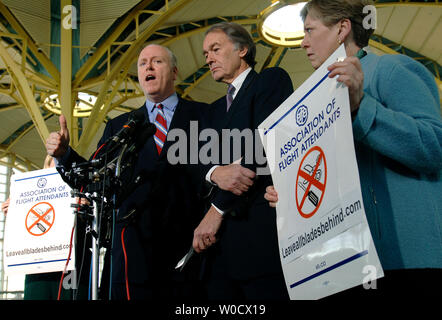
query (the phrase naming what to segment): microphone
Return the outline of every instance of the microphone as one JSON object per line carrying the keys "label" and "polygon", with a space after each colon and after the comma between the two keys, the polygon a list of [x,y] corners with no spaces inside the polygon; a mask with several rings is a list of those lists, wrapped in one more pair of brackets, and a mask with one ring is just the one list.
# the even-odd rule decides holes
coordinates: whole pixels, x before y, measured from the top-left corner
{"label": "microphone", "polygon": [[109,151],[124,141],[131,137],[133,133],[145,119],[142,108],[130,113],[128,120],[118,132],[106,142],[107,147],[105,148]]}
{"label": "microphone", "polygon": [[154,124],[147,121],[145,121],[140,127],[140,128],[136,133],[135,141],[134,145],[130,148],[129,152],[132,152],[131,148],[132,149],[139,150],[149,138],[155,134],[157,130],[157,128]]}

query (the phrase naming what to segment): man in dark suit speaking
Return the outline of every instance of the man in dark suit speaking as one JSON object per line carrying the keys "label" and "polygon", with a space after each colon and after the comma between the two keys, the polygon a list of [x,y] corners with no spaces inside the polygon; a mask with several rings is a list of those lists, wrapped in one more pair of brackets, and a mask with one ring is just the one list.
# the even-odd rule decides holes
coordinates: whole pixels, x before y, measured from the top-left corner
{"label": "man in dark suit speaking", "polygon": [[[213,187],[210,208],[194,233],[193,247],[198,253],[214,245],[207,251],[208,261],[207,265],[208,293],[210,299],[289,299],[281,266],[278,247],[275,209],[269,207],[264,198],[265,187],[271,183],[271,175],[257,176],[257,165],[256,152],[246,152],[251,142],[256,149],[255,131],[260,123],[293,92],[292,83],[288,74],[281,68],[267,68],[259,74],[254,71],[256,47],[249,33],[239,24],[225,22],[212,26],[206,33],[203,45],[203,51],[214,80],[228,84],[227,95],[214,102],[209,108],[208,125],[218,131],[220,139],[219,166],[209,165],[201,165],[202,175]],[[222,133],[225,129],[252,130],[253,141],[241,141],[241,157],[235,160],[232,146],[238,142]],[[221,159],[229,161],[223,163]]]}
{"label": "man in dark suit speaking", "polygon": [[[111,275],[110,285],[111,299],[146,299],[163,298],[174,299],[199,297],[198,286],[190,264],[182,272],[174,271],[175,264],[188,251],[195,227],[201,219],[200,202],[197,197],[199,180],[192,167],[184,163],[172,164],[167,161],[167,152],[172,142],[165,140],[169,131],[176,128],[188,133],[191,121],[199,121],[206,104],[182,100],[175,92],[174,81],[177,76],[176,58],[170,50],[160,45],[148,45],[141,52],[138,59],[138,81],[146,96],[146,103],[137,110],[117,117],[108,122],[100,142],[99,146],[120,131],[133,113],[144,115],[145,119],[157,127],[154,135],[143,141],[132,169],[122,172],[122,180],[126,182],[122,188],[129,189],[136,177],[144,177],[143,181],[133,190],[121,200],[113,234],[113,246],[109,271]],[[69,146],[69,135],[64,117],[60,116],[61,131],[50,134],[46,144],[47,152],[58,160],[58,164],[69,169],[73,162],[85,161]],[[135,210],[134,220],[130,224],[120,219]],[[108,156],[112,158],[119,153]],[[135,130],[134,135],[140,134]]]}

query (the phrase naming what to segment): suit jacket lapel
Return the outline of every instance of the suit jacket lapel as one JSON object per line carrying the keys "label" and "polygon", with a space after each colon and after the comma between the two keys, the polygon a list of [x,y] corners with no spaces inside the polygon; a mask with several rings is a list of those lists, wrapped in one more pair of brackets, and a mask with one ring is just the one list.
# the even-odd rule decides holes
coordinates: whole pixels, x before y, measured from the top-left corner
{"label": "suit jacket lapel", "polygon": [[[257,76],[257,72],[252,69],[247,76],[242,85],[231,105],[228,112],[226,114],[225,120],[223,125],[222,128],[226,128],[228,125],[234,114],[242,107],[243,103],[243,99],[246,95],[247,91],[250,86],[254,81]],[[227,106],[227,100],[225,103],[225,109]]]}
{"label": "suit jacket lapel", "polygon": [[[150,136],[146,142],[145,142],[152,151],[155,150],[154,154],[156,155],[155,159],[157,159],[158,155],[155,142],[152,134],[151,138]],[[143,108],[145,118],[146,122],[151,123],[149,117],[146,105],[144,104],[139,108]]]}

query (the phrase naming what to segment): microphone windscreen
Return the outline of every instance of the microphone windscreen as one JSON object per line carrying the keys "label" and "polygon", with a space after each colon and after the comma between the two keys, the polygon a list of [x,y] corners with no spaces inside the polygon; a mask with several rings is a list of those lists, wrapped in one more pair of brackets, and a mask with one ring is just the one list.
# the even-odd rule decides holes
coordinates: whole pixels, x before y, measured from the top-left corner
{"label": "microphone windscreen", "polygon": [[142,130],[140,134],[140,135],[142,138],[144,140],[155,134],[157,128],[156,128],[155,124],[151,123],[146,121],[142,126]]}
{"label": "microphone windscreen", "polygon": [[142,107],[133,111],[129,114],[129,121],[133,121],[139,124],[140,123],[141,123],[146,120],[145,119],[144,107]]}
{"label": "microphone windscreen", "polygon": [[155,125],[154,124],[147,121],[146,121],[137,129],[136,138],[136,147],[138,148],[142,146],[150,137],[154,135],[157,129]]}

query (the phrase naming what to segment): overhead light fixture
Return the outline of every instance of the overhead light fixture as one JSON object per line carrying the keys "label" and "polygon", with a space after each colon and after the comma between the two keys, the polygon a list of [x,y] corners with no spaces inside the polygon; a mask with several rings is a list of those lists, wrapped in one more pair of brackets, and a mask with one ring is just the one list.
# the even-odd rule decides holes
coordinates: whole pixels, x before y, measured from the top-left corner
{"label": "overhead light fixture", "polygon": [[306,3],[305,1],[287,0],[282,0],[278,1],[272,0],[272,4],[261,12],[258,17],[258,29],[261,36],[265,41],[273,45],[288,47],[299,47],[304,37],[304,29],[303,22],[300,16],[300,12]]}
{"label": "overhead light fixture", "polygon": [[[73,116],[78,118],[83,117],[88,117],[90,114],[96,101],[97,97],[88,93],[83,92],[79,92],[76,101],[74,105]],[[52,94],[44,99],[43,105],[46,109],[56,114],[61,115],[61,107],[59,98],[57,94]]]}

